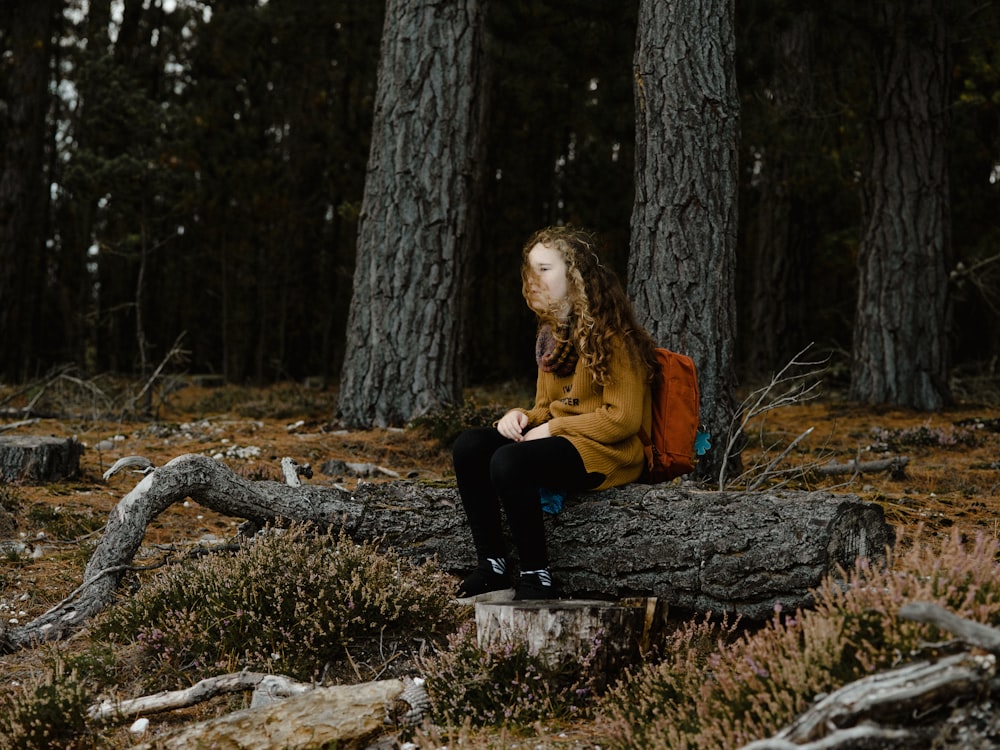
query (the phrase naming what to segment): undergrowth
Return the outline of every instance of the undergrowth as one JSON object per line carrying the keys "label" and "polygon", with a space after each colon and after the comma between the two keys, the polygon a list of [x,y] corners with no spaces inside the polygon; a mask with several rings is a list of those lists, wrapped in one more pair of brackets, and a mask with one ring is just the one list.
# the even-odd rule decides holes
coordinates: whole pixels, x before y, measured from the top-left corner
{"label": "undergrowth", "polygon": [[490,402],[483,404],[473,397],[466,397],[461,404],[446,405],[426,415],[413,419],[409,426],[413,429],[423,432],[435,440],[443,447],[450,447],[461,432],[469,429],[489,426],[502,417],[509,407]]}
{"label": "undergrowth", "polygon": [[301,680],[322,680],[327,670],[345,661],[387,661],[395,652],[422,639],[441,641],[456,628],[461,608],[451,600],[452,579],[431,564],[415,566],[394,555],[380,552],[374,543],[357,544],[344,536],[315,533],[303,525],[283,530],[269,529],[234,554],[212,555],[192,564],[173,566],[108,611],[97,624],[98,635],[116,641],[133,638],[147,672],[164,688],[188,683],[191,673],[206,674],[247,669],[282,673]]}
{"label": "undergrowth", "polygon": [[[789,614],[778,611],[765,628],[733,638],[733,627],[708,620],[684,625],[671,636],[662,661],[635,670],[603,700],[598,711],[612,747],[726,750],[772,735],[810,705],[815,697],[868,674],[894,667],[919,656],[922,644],[944,640],[949,637],[928,625],[898,619],[899,606],[912,601],[934,602],[963,617],[993,625],[1000,624],[1000,580],[997,569],[998,541],[983,534],[969,543],[956,533],[934,546],[917,539],[883,570],[861,565],[845,577],[846,585],[828,578],[816,593],[816,608]],[[706,643],[716,644],[706,653]]]}
{"label": "undergrowth", "polygon": [[87,717],[87,709],[92,697],[75,672],[55,668],[48,676],[37,683],[24,688],[19,696],[6,695],[0,706],[0,748],[23,750],[51,750],[93,747],[95,738]]}

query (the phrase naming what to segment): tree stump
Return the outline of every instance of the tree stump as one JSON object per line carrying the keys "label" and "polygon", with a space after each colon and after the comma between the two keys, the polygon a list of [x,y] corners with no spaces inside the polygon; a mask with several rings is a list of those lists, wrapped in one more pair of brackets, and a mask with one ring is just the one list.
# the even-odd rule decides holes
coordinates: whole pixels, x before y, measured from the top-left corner
{"label": "tree stump", "polygon": [[508,643],[526,643],[532,655],[537,655],[549,668],[558,669],[563,665],[587,661],[593,674],[611,678],[623,668],[637,659],[647,624],[647,609],[638,601],[617,603],[599,600],[543,600],[539,601],[482,602],[475,605],[478,646],[485,649]]}
{"label": "tree stump", "polygon": [[65,480],[77,476],[79,472],[79,464],[84,447],[73,438],[64,438],[29,436],[0,436],[0,480],[10,483],[17,482],[40,484]]}

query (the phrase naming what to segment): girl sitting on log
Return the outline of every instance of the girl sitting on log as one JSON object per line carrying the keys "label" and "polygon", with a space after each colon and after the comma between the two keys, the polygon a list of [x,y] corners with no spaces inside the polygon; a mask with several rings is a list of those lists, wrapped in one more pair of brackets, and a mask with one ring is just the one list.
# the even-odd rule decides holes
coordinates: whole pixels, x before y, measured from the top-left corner
{"label": "girl sitting on log", "polygon": [[459,586],[458,597],[466,602],[510,598],[512,561],[502,525],[501,507],[505,512],[520,568],[515,600],[559,598],[558,590],[549,571],[541,500],[575,491],[599,490],[637,480],[645,464],[643,445],[637,434],[642,426],[649,433],[651,416],[650,384],[656,369],[655,343],[636,321],[632,307],[616,275],[599,257],[595,236],[579,229],[554,227],[537,231],[523,247],[522,293],[539,320],[536,348],[538,368],[534,407],[510,410],[491,428],[472,429],[459,436],[452,451],[457,483],[476,548],[479,566]]}

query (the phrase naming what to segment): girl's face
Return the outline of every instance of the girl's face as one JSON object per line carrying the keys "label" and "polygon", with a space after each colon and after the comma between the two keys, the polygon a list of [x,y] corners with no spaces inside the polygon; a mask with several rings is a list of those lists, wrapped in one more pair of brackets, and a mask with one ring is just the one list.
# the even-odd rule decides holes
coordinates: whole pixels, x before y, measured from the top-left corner
{"label": "girl's face", "polygon": [[537,313],[544,314],[554,311],[561,317],[567,317],[571,308],[568,296],[569,285],[567,275],[567,265],[561,253],[557,249],[538,243],[530,250],[528,256],[528,305]]}

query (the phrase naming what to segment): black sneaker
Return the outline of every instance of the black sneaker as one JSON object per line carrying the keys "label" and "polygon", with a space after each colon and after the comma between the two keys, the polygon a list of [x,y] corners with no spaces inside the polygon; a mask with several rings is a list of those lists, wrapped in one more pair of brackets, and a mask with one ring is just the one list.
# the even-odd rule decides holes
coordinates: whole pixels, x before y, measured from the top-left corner
{"label": "black sneaker", "polygon": [[514,597],[514,601],[560,599],[562,595],[547,571],[541,574],[537,572],[521,573]]}
{"label": "black sneaker", "polygon": [[476,602],[507,601],[511,600],[515,593],[511,585],[509,573],[497,574],[488,561],[481,561],[475,570],[461,582],[456,593],[457,601],[462,604],[471,604]]}

